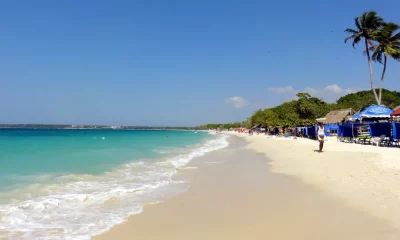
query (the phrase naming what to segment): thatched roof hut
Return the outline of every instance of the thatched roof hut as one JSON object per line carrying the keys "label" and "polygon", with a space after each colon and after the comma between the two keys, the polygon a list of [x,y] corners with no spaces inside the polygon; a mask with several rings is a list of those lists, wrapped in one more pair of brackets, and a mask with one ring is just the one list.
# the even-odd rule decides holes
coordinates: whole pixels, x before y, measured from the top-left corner
{"label": "thatched roof hut", "polygon": [[345,121],[347,121],[347,119],[355,113],[351,108],[347,108],[349,109],[335,110],[330,112],[323,118],[326,118],[326,120],[321,121],[325,124],[330,124],[341,123]]}

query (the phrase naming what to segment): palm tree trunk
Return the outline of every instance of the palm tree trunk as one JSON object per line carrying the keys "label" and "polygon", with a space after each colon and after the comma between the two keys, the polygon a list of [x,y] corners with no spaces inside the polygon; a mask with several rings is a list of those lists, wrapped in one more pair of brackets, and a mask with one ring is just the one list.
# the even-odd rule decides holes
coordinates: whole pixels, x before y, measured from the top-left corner
{"label": "palm tree trunk", "polygon": [[381,77],[380,83],[379,98],[379,102],[382,103],[382,94],[383,82],[386,69],[387,58],[386,55],[382,54],[384,55],[384,65]]}
{"label": "palm tree trunk", "polygon": [[366,50],[368,61],[370,76],[370,81],[371,89],[374,95],[376,101],[379,106],[380,104],[380,102],[377,94],[374,87],[373,77],[372,66],[369,50],[368,45],[368,41],[365,37],[365,42]]}

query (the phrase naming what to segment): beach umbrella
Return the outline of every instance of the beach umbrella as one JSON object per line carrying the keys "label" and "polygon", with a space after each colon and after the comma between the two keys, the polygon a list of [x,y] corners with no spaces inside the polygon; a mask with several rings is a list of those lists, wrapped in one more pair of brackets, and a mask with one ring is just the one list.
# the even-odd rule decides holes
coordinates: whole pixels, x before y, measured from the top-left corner
{"label": "beach umbrella", "polygon": [[364,118],[390,118],[390,116],[393,111],[391,109],[384,106],[375,105],[371,105],[362,111],[352,116],[349,120],[352,121],[361,120]]}
{"label": "beach umbrella", "polygon": [[396,116],[400,116],[400,108],[399,108],[390,114],[392,117]]}

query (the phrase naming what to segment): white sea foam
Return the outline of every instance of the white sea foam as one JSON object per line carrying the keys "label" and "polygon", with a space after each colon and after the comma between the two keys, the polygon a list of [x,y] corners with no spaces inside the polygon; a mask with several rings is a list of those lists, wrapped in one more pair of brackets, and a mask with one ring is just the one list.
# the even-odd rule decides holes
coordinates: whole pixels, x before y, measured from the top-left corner
{"label": "white sea foam", "polygon": [[187,182],[173,180],[172,177],[177,171],[188,163],[194,158],[215,150],[229,146],[225,136],[221,135],[216,139],[209,140],[199,147],[187,154],[182,154],[164,161],[143,161],[127,164],[116,170],[100,176],[86,175],[69,175],[57,177],[53,184],[37,184],[26,187],[21,195],[14,193],[16,199],[11,203],[0,205],[0,239],[35,239],[48,240],[52,239],[81,240],[91,239],[93,235],[100,234],[113,226],[126,220],[128,216],[142,212],[144,204],[158,203],[166,195],[175,194],[187,189]]}
{"label": "white sea foam", "polygon": [[182,167],[178,169],[182,170],[187,170],[196,169],[199,167]]}

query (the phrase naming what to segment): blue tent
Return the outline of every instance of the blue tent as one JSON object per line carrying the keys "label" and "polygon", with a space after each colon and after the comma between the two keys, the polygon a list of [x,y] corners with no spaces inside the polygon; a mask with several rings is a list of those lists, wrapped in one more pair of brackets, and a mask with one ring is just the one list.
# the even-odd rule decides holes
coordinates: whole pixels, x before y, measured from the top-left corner
{"label": "blue tent", "polygon": [[377,137],[382,136],[380,135],[385,135],[388,137],[390,137],[392,132],[392,123],[384,122],[386,123],[371,123],[369,124],[370,130],[370,136]]}
{"label": "blue tent", "polygon": [[310,138],[315,138],[316,136],[316,126],[310,126],[312,127],[307,127],[306,130],[306,135]]}
{"label": "blue tent", "polygon": [[376,105],[372,105],[362,111],[354,115],[350,118],[350,121],[362,120],[364,118],[390,118],[390,114],[394,111],[389,108],[382,106]]}
{"label": "blue tent", "polygon": [[338,136],[341,137],[357,137],[358,135],[358,133],[357,128],[361,126],[365,126],[365,124],[357,123],[344,123],[346,124],[339,125]]}
{"label": "blue tent", "polygon": [[339,130],[339,125],[337,124],[328,124],[324,126],[326,136],[331,136],[332,132],[334,131],[338,132]]}
{"label": "blue tent", "polygon": [[396,139],[400,139],[400,123],[393,123],[393,138]]}

